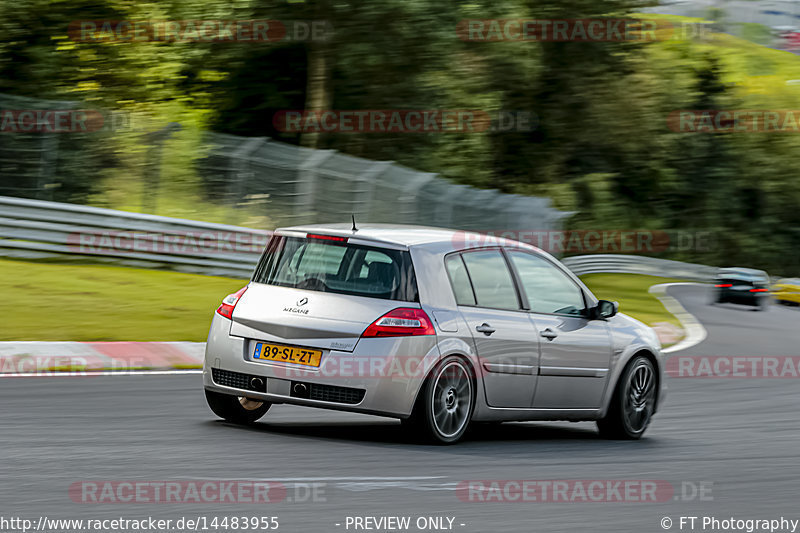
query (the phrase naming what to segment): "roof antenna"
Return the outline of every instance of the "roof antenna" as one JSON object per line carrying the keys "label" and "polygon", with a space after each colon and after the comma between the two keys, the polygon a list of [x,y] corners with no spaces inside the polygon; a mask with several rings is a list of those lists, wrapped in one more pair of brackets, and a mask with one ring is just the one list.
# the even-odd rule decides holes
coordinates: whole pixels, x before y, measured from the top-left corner
{"label": "roof antenna", "polygon": [[354,214],[351,214],[352,220],[352,231],[357,233],[358,229],[356,226],[356,224]]}

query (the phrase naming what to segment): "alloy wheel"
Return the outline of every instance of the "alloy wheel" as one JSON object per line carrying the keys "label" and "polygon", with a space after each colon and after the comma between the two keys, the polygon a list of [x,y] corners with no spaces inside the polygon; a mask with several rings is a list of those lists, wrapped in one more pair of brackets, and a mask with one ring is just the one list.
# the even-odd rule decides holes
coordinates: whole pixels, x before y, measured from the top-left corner
{"label": "alloy wheel", "polygon": [[436,430],[445,438],[453,437],[463,430],[465,426],[469,421],[472,405],[472,381],[468,371],[460,361],[451,361],[442,367],[436,376],[430,406],[433,420]]}
{"label": "alloy wheel", "polygon": [[641,359],[632,370],[627,384],[623,409],[625,423],[632,433],[642,432],[647,426],[653,413],[655,392],[655,376],[652,364],[649,360]]}

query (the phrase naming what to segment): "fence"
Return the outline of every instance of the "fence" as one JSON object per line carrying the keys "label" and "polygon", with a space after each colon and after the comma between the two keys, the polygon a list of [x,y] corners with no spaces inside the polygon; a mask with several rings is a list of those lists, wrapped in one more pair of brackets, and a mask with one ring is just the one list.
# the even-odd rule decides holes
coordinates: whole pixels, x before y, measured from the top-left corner
{"label": "fence", "polygon": [[[37,132],[18,132],[13,134],[0,131],[0,183],[0,194],[11,194],[21,196],[33,196],[48,198],[52,192],[50,185],[57,172],[59,152],[64,148],[59,146],[64,137],[55,133]],[[67,110],[76,108],[76,102],[66,101],[54,101],[4,94],[0,94],[0,110],[39,110],[56,109]]]}
{"label": "fence", "polygon": [[415,224],[483,231],[490,229],[532,228],[546,230],[559,228],[561,220],[570,214],[551,208],[549,199],[509,194],[453,183],[430,173],[419,172],[389,161],[375,161],[349,156],[333,150],[318,150],[291,145],[264,138],[246,138],[222,134],[209,135],[210,151],[199,167],[209,189],[234,209],[245,200],[256,197],[263,201],[264,210],[277,225],[286,225],[323,222],[347,222],[353,214],[359,220],[372,222]]}
{"label": "fence", "polygon": [[[208,133],[195,153],[202,154],[193,167],[210,199],[229,208],[226,223],[237,224],[243,223],[242,207],[253,204],[268,217],[273,226],[350,220],[352,214],[360,221],[430,225],[472,230],[527,228],[542,230],[558,229],[563,218],[571,215],[551,207],[550,199],[510,194],[453,183],[433,173],[420,172],[389,161],[375,161],[349,156],[333,150],[317,150],[279,142],[265,137],[246,137]],[[36,128],[32,132],[0,131],[0,194],[51,201],[55,190],[64,199],[84,196],[93,184],[92,177],[113,158],[115,113],[97,109],[106,119],[108,130],[100,134],[72,133],[67,135]],[[162,161],[174,156],[164,141],[182,128],[177,122],[153,131],[126,130],[146,146],[142,212],[153,212],[159,196]],[[73,110],[81,107],[79,102],[53,101],[0,94],[0,110]],[[142,120],[139,126],[150,123]]]}

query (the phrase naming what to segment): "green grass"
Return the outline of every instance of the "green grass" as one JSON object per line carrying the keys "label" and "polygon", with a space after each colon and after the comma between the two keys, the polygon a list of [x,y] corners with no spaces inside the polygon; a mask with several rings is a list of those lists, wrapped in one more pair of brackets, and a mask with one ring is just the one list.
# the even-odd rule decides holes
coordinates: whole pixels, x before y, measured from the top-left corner
{"label": "green grass", "polygon": [[[712,33],[704,39],[684,41],[680,39],[659,42],[648,48],[650,60],[672,66],[663,68],[683,67],[704,68],[703,63],[697,63],[698,59],[685,58],[681,42],[687,43],[696,56],[698,52],[710,53],[720,60],[723,81],[733,88],[733,94],[741,100],[742,109],[750,109],[764,106],[781,109],[785,106],[791,109],[798,96],[798,85],[787,85],[786,81],[800,79],[800,57],[789,51],[773,49],[753,41],[769,41],[769,29],[753,24],[743,24],[745,39],[724,33]],[[707,22],[702,19],[659,14],[645,14],[642,18],[665,20],[680,28],[684,24]]]}
{"label": "green grass", "polygon": [[599,299],[618,301],[620,311],[650,325],[660,322],[667,322],[680,327],[680,323],[675,316],[668,312],[657,298],[647,291],[651,286],[660,283],[677,282],[681,280],[644,275],[628,274],[591,274],[580,277],[583,281]]}
{"label": "green grass", "polygon": [[202,341],[206,339],[212,314],[224,296],[241,288],[247,281],[227,278],[110,266],[53,264],[5,260],[0,260],[0,290],[6,307],[0,329],[0,340],[81,341]]}

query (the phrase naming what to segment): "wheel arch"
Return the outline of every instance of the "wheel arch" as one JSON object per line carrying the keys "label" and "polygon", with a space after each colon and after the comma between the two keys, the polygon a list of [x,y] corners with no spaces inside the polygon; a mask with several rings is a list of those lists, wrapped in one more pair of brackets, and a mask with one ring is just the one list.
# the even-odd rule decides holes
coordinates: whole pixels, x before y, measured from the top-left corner
{"label": "wheel arch", "polygon": [[631,348],[621,355],[613,367],[606,390],[601,408],[598,414],[601,419],[606,414],[616,393],[617,387],[625,369],[635,357],[642,356],[648,359],[653,365],[655,369],[656,387],[656,391],[654,409],[653,414],[657,411],[661,400],[663,381],[663,365],[659,357],[650,346],[642,345],[638,345]]}
{"label": "wheel arch", "polygon": [[442,364],[445,360],[451,357],[455,357],[461,359],[471,371],[471,378],[473,383],[473,387],[475,395],[475,402],[478,402],[479,394],[480,380],[477,379],[478,371],[476,367],[476,362],[469,356],[460,352],[452,352],[441,356],[437,362],[429,369],[424,377],[420,380],[420,384],[416,391],[412,407],[412,411],[409,416],[413,416],[416,411],[426,384],[433,374]]}

